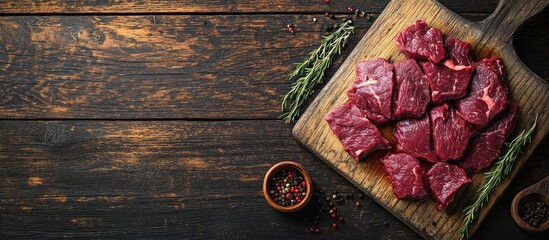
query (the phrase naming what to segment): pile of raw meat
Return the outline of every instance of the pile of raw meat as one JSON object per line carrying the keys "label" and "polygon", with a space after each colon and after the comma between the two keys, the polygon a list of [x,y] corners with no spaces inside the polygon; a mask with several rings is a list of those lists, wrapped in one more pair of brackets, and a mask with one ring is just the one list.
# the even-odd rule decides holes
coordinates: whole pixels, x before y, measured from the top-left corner
{"label": "pile of raw meat", "polygon": [[[448,37],[444,39],[441,31],[429,27],[423,20],[417,20],[415,24],[407,27],[395,37],[396,46],[409,58],[403,61],[392,64],[381,58],[359,63],[356,67],[356,79],[347,93],[349,100],[329,113],[326,118],[331,128],[343,144],[344,149],[358,161],[362,156],[379,149],[389,151],[381,161],[390,180],[397,197],[418,200],[424,199],[430,193],[438,203],[438,209],[445,209],[452,201],[454,195],[459,188],[472,181],[466,176],[466,171],[473,173],[485,169],[497,158],[506,138],[513,130],[518,114],[518,104],[509,99],[502,60],[495,57],[473,61],[470,53],[471,45],[458,39]],[[395,120],[394,135],[396,146],[391,147],[376,126]]]}

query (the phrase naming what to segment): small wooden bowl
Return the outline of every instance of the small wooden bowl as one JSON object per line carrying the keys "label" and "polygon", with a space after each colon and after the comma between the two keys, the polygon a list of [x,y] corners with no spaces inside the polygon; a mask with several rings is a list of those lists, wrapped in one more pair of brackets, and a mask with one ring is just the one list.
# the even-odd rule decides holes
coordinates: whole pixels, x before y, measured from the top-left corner
{"label": "small wooden bowl", "polygon": [[[290,161],[284,161],[278,163],[274,165],[269,169],[265,175],[262,188],[263,194],[264,197],[270,206],[279,211],[284,212],[295,212],[303,208],[307,205],[310,200],[312,196],[312,190],[313,186],[312,181],[309,174],[304,167],[300,164],[296,162]],[[272,179],[275,174],[283,169],[294,170],[300,173],[303,177],[306,183],[306,195],[304,199],[300,203],[290,206],[282,206],[278,204],[270,197],[269,192],[269,186]]]}
{"label": "small wooden bowl", "polygon": [[535,227],[530,225],[524,221],[522,219],[519,214],[519,207],[523,205],[524,203],[532,201],[544,201],[549,206],[549,176],[537,183],[519,192],[513,199],[511,205],[511,214],[513,219],[518,226],[525,231],[535,233],[540,233],[546,231],[549,227],[549,220],[547,220],[543,223]]}

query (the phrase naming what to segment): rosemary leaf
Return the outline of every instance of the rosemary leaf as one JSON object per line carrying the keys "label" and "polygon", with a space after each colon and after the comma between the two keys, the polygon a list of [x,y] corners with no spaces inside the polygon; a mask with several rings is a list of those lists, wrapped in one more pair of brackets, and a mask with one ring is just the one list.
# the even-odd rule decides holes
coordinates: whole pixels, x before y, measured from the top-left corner
{"label": "rosemary leaf", "polygon": [[296,120],[299,116],[301,112],[301,108],[314,93],[314,89],[318,84],[323,84],[325,71],[331,66],[333,57],[337,54],[340,54],[342,49],[347,43],[349,36],[354,33],[355,28],[350,20],[340,24],[338,30],[324,37],[319,47],[311,52],[309,56],[303,62],[295,64],[295,69],[289,76],[290,81],[298,76],[296,81],[292,83],[291,90],[283,97],[281,107],[284,113],[280,116],[288,123]]}
{"label": "rosemary leaf", "polygon": [[500,156],[498,160],[490,172],[485,173],[485,182],[477,190],[472,204],[464,208],[465,217],[463,221],[462,226],[459,231],[460,239],[468,238],[468,227],[476,220],[476,216],[483,206],[489,199],[490,193],[496,188],[506,175],[510,173],[514,164],[516,157],[521,153],[524,146],[530,142],[535,128],[537,124],[537,116],[532,126],[528,130],[524,130],[514,139],[509,143],[506,144],[508,147],[504,155]]}

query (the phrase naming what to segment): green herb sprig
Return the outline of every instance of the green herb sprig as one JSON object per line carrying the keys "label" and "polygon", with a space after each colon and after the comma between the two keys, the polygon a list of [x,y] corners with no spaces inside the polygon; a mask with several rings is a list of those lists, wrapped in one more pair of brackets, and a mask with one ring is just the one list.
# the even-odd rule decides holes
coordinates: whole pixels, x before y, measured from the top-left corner
{"label": "green herb sprig", "polygon": [[530,142],[535,128],[537,124],[537,116],[532,126],[528,130],[524,130],[515,138],[509,143],[505,143],[508,147],[504,155],[499,158],[490,172],[485,173],[485,182],[477,190],[472,204],[462,209],[466,216],[459,231],[460,238],[463,239],[468,237],[468,228],[476,219],[478,213],[486,202],[488,201],[490,193],[495,189],[507,174],[511,172],[513,166],[517,156],[521,153],[524,146]]}
{"label": "green herb sprig", "polygon": [[282,98],[282,111],[284,112],[281,116],[287,123],[295,121],[299,117],[302,105],[312,96],[315,87],[324,82],[324,76],[326,69],[330,67],[335,54],[340,54],[342,49],[347,43],[349,36],[354,33],[355,26],[352,25],[352,21],[346,21],[341,23],[336,31],[324,37],[319,47],[310,53],[310,56],[300,63],[296,63],[296,68],[289,76],[290,81],[297,76],[301,76],[292,84],[292,89]]}

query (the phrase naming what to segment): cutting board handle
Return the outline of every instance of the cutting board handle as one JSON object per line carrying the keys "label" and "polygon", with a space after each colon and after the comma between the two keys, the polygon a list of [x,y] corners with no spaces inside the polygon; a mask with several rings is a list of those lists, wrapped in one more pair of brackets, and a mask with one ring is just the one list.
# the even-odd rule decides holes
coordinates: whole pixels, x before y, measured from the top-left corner
{"label": "cutting board handle", "polygon": [[511,40],[517,30],[532,17],[538,14],[549,4],[549,0],[501,0],[493,14],[481,22],[481,27],[487,32],[492,31],[495,35],[499,35],[500,38],[506,41]]}

